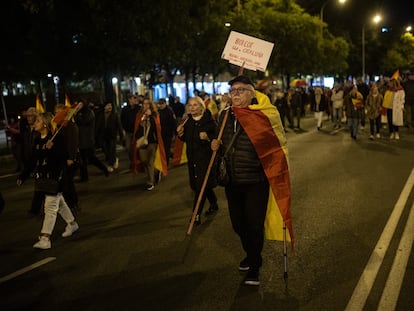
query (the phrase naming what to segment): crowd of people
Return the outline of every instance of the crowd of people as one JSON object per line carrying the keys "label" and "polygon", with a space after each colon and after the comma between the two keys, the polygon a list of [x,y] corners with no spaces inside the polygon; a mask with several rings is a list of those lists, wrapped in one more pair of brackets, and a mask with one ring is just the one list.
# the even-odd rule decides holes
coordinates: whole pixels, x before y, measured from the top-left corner
{"label": "crowd of people", "polygon": [[400,140],[399,127],[414,128],[414,116],[412,112],[414,108],[414,74],[408,74],[405,78],[395,77],[387,79],[381,79],[376,82],[365,83],[360,79],[355,82],[349,81],[342,83],[337,83],[331,88],[319,86],[306,88],[302,87],[291,87],[285,92],[279,89],[269,96],[280,113],[285,130],[291,129],[300,130],[300,119],[309,111],[314,113],[317,131],[322,128],[324,120],[328,118],[332,123],[332,130],[338,130],[345,125],[349,128],[351,138],[357,139],[359,130],[369,126],[369,140],[381,139],[381,128],[387,128],[389,140]]}
{"label": "crowd of people", "polygon": [[[267,219],[283,210],[283,221],[288,229],[289,240],[293,242],[293,233],[290,215],[290,186],[285,133],[289,129],[301,129],[301,121],[307,110],[314,112],[317,131],[323,128],[326,115],[331,119],[333,130],[338,130],[346,124],[353,139],[357,139],[359,130],[368,118],[370,130],[370,139],[380,138],[382,126],[386,121],[389,139],[400,140],[399,127],[414,125],[412,111],[414,100],[414,74],[401,84],[399,78],[366,85],[362,82],[337,84],[331,89],[320,87],[310,88],[291,87],[285,92],[279,89],[271,95],[258,92],[249,77],[241,75],[231,80],[229,94],[218,103],[208,94],[202,91],[189,98],[184,105],[178,96],[154,101],[148,97],[136,94],[129,94],[127,105],[119,112],[110,101],[101,105],[79,98],[71,109],[59,104],[55,106],[54,116],[50,113],[39,113],[33,106],[24,111],[17,125],[10,126],[8,132],[13,138],[13,153],[16,159],[18,175],[17,185],[21,186],[32,173],[35,177],[35,187],[29,213],[38,215],[44,206],[44,218],[39,240],[34,244],[34,248],[47,249],[51,247],[51,237],[58,213],[67,224],[62,236],[68,237],[78,230],[79,226],[75,219],[79,204],[75,183],[89,181],[88,164],[95,165],[106,177],[119,168],[119,160],[116,145],[122,142],[130,163],[132,173],[145,172],[145,191],[152,191],[166,174],[175,145],[179,141],[185,145],[190,189],[194,192],[193,210],[198,208],[194,223],[200,226],[205,200],[210,203],[205,215],[217,213],[219,207],[214,189],[217,185],[216,172],[216,162],[210,167],[213,154],[225,155],[229,182],[224,185],[232,227],[240,239],[242,247],[246,254],[239,264],[239,270],[247,272],[244,281],[245,285],[260,285],[259,274],[263,259],[261,254],[267,231],[266,226],[275,222]],[[56,117],[65,112],[67,117],[70,109],[76,111],[59,124]],[[101,148],[104,155],[103,161],[96,156],[96,148]]]}

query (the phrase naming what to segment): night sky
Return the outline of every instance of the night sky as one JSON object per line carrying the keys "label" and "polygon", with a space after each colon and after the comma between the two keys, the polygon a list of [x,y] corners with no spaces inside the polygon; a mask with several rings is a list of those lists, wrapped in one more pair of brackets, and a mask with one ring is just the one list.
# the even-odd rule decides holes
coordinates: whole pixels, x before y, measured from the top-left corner
{"label": "night sky", "polygon": [[[354,29],[362,28],[363,23],[368,23],[371,17],[378,13],[382,15],[382,25],[403,29],[410,24],[414,27],[414,15],[413,11],[409,6],[412,2],[408,0],[349,0],[343,5],[338,4],[338,0],[329,0],[324,9],[324,19],[328,24],[330,26],[344,27]],[[297,3],[304,8],[308,12],[313,15],[318,15],[322,6],[327,0],[297,0]]]}

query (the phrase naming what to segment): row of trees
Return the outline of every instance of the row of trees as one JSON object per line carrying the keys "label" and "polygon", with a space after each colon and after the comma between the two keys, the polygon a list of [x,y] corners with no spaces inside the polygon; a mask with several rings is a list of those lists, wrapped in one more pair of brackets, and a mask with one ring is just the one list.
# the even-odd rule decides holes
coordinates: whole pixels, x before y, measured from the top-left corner
{"label": "row of trees", "polygon": [[[95,80],[102,81],[110,96],[112,76],[135,76],[142,74],[146,83],[150,86],[157,83],[172,83],[178,71],[185,75],[186,81],[201,80],[208,73],[215,77],[223,71],[237,71],[219,58],[231,29],[276,43],[268,67],[271,76],[283,75],[287,77],[300,74],[332,75],[340,77],[348,75],[361,75],[360,41],[345,30],[342,36],[333,36],[320,18],[307,13],[293,0],[182,0],[178,1],[162,0],[125,0],[121,1],[103,0],[16,0],[0,2],[2,17],[0,21],[3,43],[3,56],[0,60],[0,79],[6,87],[17,81],[41,81],[49,72],[60,77],[61,94],[65,93],[70,81]],[[376,30],[367,31],[366,70],[368,74],[393,72],[396,68],[409,69],[414,68],[414,41],[411,35],[382,38]],[[230,23],[232,27],[226,27],[224,23]]]}

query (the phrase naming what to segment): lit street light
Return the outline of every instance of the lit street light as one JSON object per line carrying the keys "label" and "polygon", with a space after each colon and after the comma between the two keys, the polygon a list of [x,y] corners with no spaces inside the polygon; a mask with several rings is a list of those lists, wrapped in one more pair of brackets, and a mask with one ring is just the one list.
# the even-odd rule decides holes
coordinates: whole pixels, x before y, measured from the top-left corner
{"label": "lit street light", "polygon": [[[366,27],[365,21],[362,28],[362,78],[365,83],[365,25]],[[377,14],[373,17],[372,21],[376,24],[378,24],[381,20],[381,16],[378,14]]]}
{"label": "lit street light", "polygon": [[[324,13],[324,9],[326,6],[331,0],[327,0],[322,6],[320,10],[320,19],[322,23],[325,20],[323,19]],[[341,4],[343,4],[347,1],[345,0],[339,0],[337,1]]]}

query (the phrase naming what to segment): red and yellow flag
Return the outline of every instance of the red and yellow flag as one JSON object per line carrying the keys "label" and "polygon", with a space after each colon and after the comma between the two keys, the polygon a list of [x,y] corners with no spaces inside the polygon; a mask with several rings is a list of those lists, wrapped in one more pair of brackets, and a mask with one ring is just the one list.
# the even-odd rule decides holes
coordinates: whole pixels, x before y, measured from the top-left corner
{"label": "red and yellow flag", "polygon": [[284,241],[284,223],[287,229],[286,239],[291,242],[293,248],[294,240],[291,212],[291,196],[288,155],[287,143],[278,111],[276,107],[271,104],[269,99],[265,94],[255,91],[256,97],[258,104],[248,106],[248,108],[233,108],[234,113],[253,144],[263,167],[269,183],[269,197],[266,217],[265,222],[265,234],[267,239]]}
{"label": "red and yellow flag", "polygon": [[[172,162],[171,162],[173,166],[179,166],[188,162],[186,151],[186,143],[179,138],[177,134],[175,137],[173,149],[173,157]],[[186,117],[181,120],[180,125],[184,124],[188,121],[189,117]]]}
{"label": "red and yellow flag", "polygon": [[173,154],[172,165],[175,166],[179,166],[188,162],[188,161],[186,153],[186,143],[180,139],[178,138],[180,137],[176,136],[174,141]]}
{"label": "red and yellow flag", "polygon": [[44,113],[45,111],[45,110],[41,102],[40,96],[38,95],[36,95],[36,111],[39,113]]}
{"label": "red and yellow flag", "polygon": [[65,106],[67,107],[71,107],[71,104],[69,98],[67,94],[65,94]]}
{"label": "red and yellow flag", "polygon": [[397,69],[393,74],[391,78],[392,79],[398,80],[400,76],[399,73],[399,69]]}
{"label": "red and yellow flag", "polygon": [[[167,165],[165,149],[161,133],[161,125],[159,115],[156,115],[154,118],[156,126],[157,139],[158,141],[157,148],[155,156],[154,167],[161,172],[162,172],[163,176],[167,176]],[[139,158],[139,154],[138,150],[135,145],[136,143],[136,139],[133,139],[131,144],[132,152],[132,172],[136,174],[137,172],[142,170],[142,166]],[[135,137],[137,131],[138,131],[141,120],[142,120],[143,114],[137,114],[134,128],[134,132],[133,137]]]}

